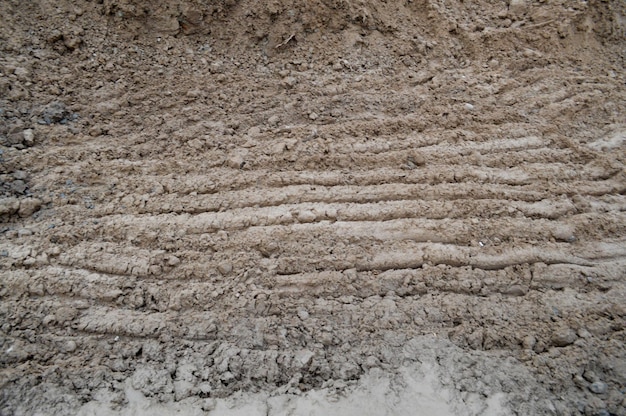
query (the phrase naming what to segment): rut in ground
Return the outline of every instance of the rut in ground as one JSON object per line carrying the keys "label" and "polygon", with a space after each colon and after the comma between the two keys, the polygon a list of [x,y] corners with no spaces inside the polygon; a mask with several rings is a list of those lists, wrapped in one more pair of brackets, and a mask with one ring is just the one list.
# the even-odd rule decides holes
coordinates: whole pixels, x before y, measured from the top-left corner
{"label": "rut in ground", "polygon": [[[269,28],[264,41],[238,57],[204,31],[185,33],[189,26],[167,27],[179,35],[137,35],[132,44],[124,38],[122,2],[105,2],[105,7],[86,3],[79,16],[97,16],[91,25],[84,23],[80,46],[72,47],[70,33],[16,49],[6,45],[1,61],[12,90],[31,88],[31,93],[2,101],[6,141],[3,152],[5,186],[0,289],[3,402],[6,409],[29,408],[10,399],[17,385],[33,393],[57,388],[88,402],[101,389],[123,401],[123,382],[130,378],[143,393],[163,400],[222,396],[241,390],[289,385],[304,391],[334,380],[354,380],[372,368],[395,368],[403,363],[409,339],[433,334],[462,348],[520,360],[529,369],[560,412],[610,409],[614,415],[624,411],[623,388],[626,378],[624,338],[626,247],[625,99],[623,57],[615,54],[615,32],[585,32],[577,24],[602,15],[600,5],[575,11],[552,7],[572,20],[565,28],[533,15],[540,4],[502,24],[509,15],[489,18],[500,26],[468,30],[471,14],[435,8],[437,29],[412,42],[411,54],[396,50],[410,42],[393,31],[373,30],[356,20],[345,28],[330,27],[326,40],[315,32],[290,38]],[[16,127],[34,130],[35,143],[11,142]],[[534,390],[518,391],[519,385],[500,387],[528,404]],[[454,381],[470,392],[480,390],[467,378]],[[608,391],[598,396],[590,385],[605,382]],[[26,182],[27,190],[20,193],[17,181]],[[373,21],[384,22],[386,8]]]}

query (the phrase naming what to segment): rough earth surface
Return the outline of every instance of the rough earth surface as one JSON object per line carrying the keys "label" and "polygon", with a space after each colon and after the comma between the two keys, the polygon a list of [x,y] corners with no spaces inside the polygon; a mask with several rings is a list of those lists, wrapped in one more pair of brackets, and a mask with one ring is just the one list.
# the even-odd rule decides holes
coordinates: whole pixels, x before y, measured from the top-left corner
{"label": "rough earth surface", "polygon": [[0,415],[137,414],[151,406],[194,414],[226,414],[224,409],[256,414],[320,414],[322,394],[329,414],[348,414],[378,393],[391,401],[386,408],[369,407],[370,414],[426,414],[434,402],[441,414],[626,415],[626,5],[623,1],[439,0],[355,0],[274,1],[0,0]]}

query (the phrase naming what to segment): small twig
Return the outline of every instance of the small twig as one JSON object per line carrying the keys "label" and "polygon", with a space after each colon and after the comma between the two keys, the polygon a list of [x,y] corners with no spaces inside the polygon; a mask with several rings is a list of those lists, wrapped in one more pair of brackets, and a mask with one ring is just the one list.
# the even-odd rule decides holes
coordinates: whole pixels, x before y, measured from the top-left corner
{"label": "small twig", "polygon": [[110,13],[107,17],[106,29],[103,41],[102,42],[103,46],[104,45],[106,44],[109,32],[109,28],[112,15]]}
{"label": "small twig", "polygon": [[295,37],[295,33],[292,33],[287,39],[281,43],[275,46],[275,49],[277,49],[285,45],[289,42]]}
{"label": "small twig", "polygon": [[555,22],[555,19],[551,19],[549,20],[531,25],[519,26],[521,27],[515,28],[518,29],[533,29],[543,27]]}

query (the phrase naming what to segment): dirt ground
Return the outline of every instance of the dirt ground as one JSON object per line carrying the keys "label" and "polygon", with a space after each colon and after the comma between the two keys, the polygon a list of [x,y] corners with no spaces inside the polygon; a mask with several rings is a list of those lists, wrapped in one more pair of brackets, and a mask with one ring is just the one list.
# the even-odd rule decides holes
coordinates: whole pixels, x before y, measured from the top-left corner
{"label": "dirt ground", "polygon": [[589,1],[463,0],[207,0],[72,0],[0,0],[0,415],[306,415],[626,415],[626,3],[622,0]]}

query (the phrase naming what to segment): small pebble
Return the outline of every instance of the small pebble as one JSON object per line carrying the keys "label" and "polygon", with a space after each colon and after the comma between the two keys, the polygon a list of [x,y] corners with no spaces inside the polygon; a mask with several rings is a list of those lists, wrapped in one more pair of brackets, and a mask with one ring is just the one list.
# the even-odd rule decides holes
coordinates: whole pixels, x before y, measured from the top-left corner
{"label": "small pebble", "polygon": [[230,273],[233,269],[232,263],[226,262],[218,265],[218,270],[222,275],[226,275]]}
{"label": "small pebble", "polygon": [[25,236],[29,236],[33,235],[33,234],[32,230],[25,228],[18,230],[18,236],[22,237]]}
{"label": "small pebble", "polygon": [[268,124],[272,126],[276,126],[279,124],[280,120],[280,118],[276,115],[272,116],[268,119]]}
{"label": "small pebble", "polygon": [[61,252],[61,251],[60,247],[56,246],[53,246],[47,250],[47,254],[51,256],[58,256]]}
{"label": "small pebble", "polygon": [[294,77],[287,77],[283,79],[283,83],[286,87],[293,88],[297,83],[297,79]]}
{"label": "small pebble", "polygon": [[23,133],[24,143],[29,146],[32,146],[34,143],[35,138],[33,129],[27,129],[23,131]]}
{"label": "small pebble", "polygon": [[14,172],[13,173],[12,175],[14,179],[19,180],[23,180],[27,179],[27,173],[24,171],[18,170]]}
{"label": "small pebble", "polygon": [[17,180],[11,183],[11,189],[15,192],[21,194],[23,194],[25,191],[27,187],[24,181],[20,180]]}
{"label": "small pebble", "polygon": [[101,135],[102,135],[102,130],[100,126],[96,125],[94,126],[93,126],[89,129],[88,134],[93,137],[97,137]]}
{"label": "small pebble", "polygon": [[300,309],[299,309],[297,313],[299,317],[301,320],[305,320],[309,318],[309,314],[307,310],[302,308]]}
{"label": "small pebble", "polygon": [[309,114],[309,119],[314,120],[315,120],[319,117],[317,113],[313,112]]}
{"label": "small pebble", "polygon": [[261,130],[259,126],[254,126],[249,129],[248,128],[247,134],[252,137],[255,137],[261,134]]}
{"label": "small pebble", "polygon": [[605,383],[601,381],[596,381],[589,386],[589,390],[594,393],[597,394],[603,394],[607,393],[608,389],[608,385]]}
{"label": "small pebble", "polygon": [[300,211],[297,217],[300,222],[305,223],[309,223],[315,221],[316,217],[315,213],[311,212],[313,211],[306,210],[306,211]]}
{"label": "small pebble", "polygon": [[44,109],[42,113],[42,120],[44,122],[39,124],[46,124],[59,123],[67,117],[69,113],[64,103],[56,101],[48,104]]}
{"label": "small pebble", "polygon": [[64,347],[65,352],[72,352],[76,350],[77,346],[75,341],[71,340],[67,342]]}
{"label": "small pebble", "polygon": [[414,153],[408,156],[408,161],[412,163],[417,166],[421,166],[425,165],[426,161],[425,157],[420,153],[418,152],[414,152]]}
{"label": "small pebble", "polygon": [[230,157],[227,161],[227,165],[230,167],[234,169],[241,169],[245,163],[245,162],[244,158],[240,155],[236,154]]}
{"label": "small pebble", "polygon": [[525,296],[529,289],[524,286],[518,285],[512,285],[504,292],[508,295],[515,296]]}
{"label": "small pebble", "polygon": [[576,333],[572,330],[568,328],[569,329],[562,329],[555,332],[552,337],[552,344],[557,347],[564,347],[572,344],[576,341],[577,337]]}
{"label": "small pebble", "polygon": [[18,212],[21,218],[28,217],[30,216],[41,208],[42,202],[41,200],[34,198],[27,198],[20,201],[20,206]]}

